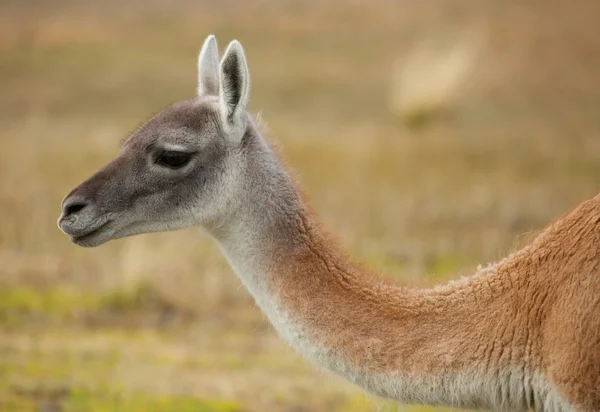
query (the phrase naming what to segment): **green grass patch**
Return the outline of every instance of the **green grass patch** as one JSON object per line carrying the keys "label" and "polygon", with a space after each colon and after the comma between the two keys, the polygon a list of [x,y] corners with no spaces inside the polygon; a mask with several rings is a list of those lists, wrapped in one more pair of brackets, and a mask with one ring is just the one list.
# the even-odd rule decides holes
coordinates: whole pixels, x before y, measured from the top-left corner
{"label": "green grass patch", "polygon": [[77,313],[97,306],[99,300],[97,296],[90,294],[63,288],[55,288],[42,290],[24,286],[16,286],[0,290],[0,324],[9,325],[13,325],[28,317],[59,318],[67,318]]}
{"label": "green grass patch", "polygon": [[466,260],[458,256],[448,255],[439,256],[433,257],[427,260],[426,264],[427,276],[434,278],[443,278],[452,276],[456,276],[458,270],[466,266],[467,262]]}
{"label": "green grass patch", "polygon": [[[152,317],[160,317],[164,315],[174,316],[178,319],[190,319],[194,317],[190,309],[174,303],[164,298],[151,284],[142,284],[132,288],[119,288],[96,294],[91,292],[58,287],[45,289],[26,286],[12,286],[0,290],[0,326],[12,328],[42,321],[54,324],[67,321],[84,320],[84,324],[91,322],[95,324],[104,322],[114,326],[124,326],[127,319],[123,315],[133,316],[144,315]],[[124,323],[120,323],[118,319],[122,319]]]}
{"label": "green grass patch", "polygon": [[129,394],[123,393],[101,394],[96,393],[86,390],[73,390],[64,403],[63,411],[76,411],[115,412],[119,411],[128,412],[165,412],[169,411],[194,412],[227,412],[242,411],[241,406],[235,402],[223,400],[201,399],[193,397],[184,396],[164,395],[154,396],[143,393],[137,393]]}
{"label": "green grass patch", "polygon": [[81,411],[96,412],[165,412],[169,411],[190,412],[233,412],[242,410],[241,406],[236,402],[225,400],[199,398],[188,396],[164,395],[155,395],[144,393],[130,393],[123,391],[109,389],[93,391],[88,389],[59,387],[53,388],[28,388],[14,387],[10,393],[0,395],[0,409],[5,410],[28,412],[44,410],[54,410],[66,412],[77,412]]}

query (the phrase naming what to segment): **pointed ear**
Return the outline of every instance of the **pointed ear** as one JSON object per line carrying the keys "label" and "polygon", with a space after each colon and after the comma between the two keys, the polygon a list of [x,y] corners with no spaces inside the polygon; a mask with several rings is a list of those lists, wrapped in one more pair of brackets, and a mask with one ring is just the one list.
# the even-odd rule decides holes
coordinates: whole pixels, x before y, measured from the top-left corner
{"label": "pointed ear", "polygon": [[249,96],[249,73],[244,52],[240,43],[236,39],[230,43],[225,52],[221,63],[220,72],[221,82],[219,95],[220,101],[220,107],[223,123],[226,129],[231,136],[237,139],[241,139],[245,130],[246,122],[246,112]]}
{"label": "pointed ear", "polygon": [[198,59],[198,85],[197,92],[198,96],[207,95],[212,95],[217,96],[219,93],[219,60],[217,44],[215,36],[211,34],[206,39],[201,49]]}

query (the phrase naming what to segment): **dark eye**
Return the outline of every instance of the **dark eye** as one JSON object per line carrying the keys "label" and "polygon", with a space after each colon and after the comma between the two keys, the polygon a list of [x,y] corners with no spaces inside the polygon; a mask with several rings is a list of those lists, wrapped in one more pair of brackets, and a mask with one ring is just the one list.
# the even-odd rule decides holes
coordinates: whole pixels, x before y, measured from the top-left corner
{"label": "dark eye", "polygon": [[175,169],[180,168],[186,165],[191,159],[192,153],[183,152],[177,151],[164,151],[156,159],[155,163]]}

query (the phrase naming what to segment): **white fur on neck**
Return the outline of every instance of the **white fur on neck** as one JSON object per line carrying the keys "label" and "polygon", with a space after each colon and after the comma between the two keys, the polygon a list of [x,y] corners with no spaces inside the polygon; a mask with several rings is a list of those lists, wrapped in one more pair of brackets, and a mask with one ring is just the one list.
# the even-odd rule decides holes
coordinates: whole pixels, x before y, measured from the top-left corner
{"label": "white fur on neck", "polygon": [[257,304],[266,315],[280,336],[306,358],[344,377],[350,381],[377,395],[395,399],[404,403],[418,403],[468,408],[489,408],[493,410],[518,412],[534,408],[538,411],[551,412],[560,412],[573,410],[568,404],[540,374],[518,368],[493,372],[475,366],[471,372],[442,376],[409,374],[399,371],[383,372],[359,369],[319,342],[320,331],[311,329],[309,325],[299,323],[298,318],[287,310],[278,297],[277,287],[269,280],[269,257],[262,252],[260,232],[241,225],[236,229],[237,235],[219,243],[223,251],[233,269],[253,296]]}

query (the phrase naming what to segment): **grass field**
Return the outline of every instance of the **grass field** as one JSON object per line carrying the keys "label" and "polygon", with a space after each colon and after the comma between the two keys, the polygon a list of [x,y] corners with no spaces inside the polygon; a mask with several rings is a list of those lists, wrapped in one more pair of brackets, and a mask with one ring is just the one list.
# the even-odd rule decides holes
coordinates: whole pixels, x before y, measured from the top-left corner
{"label": "grass field", "polygon": [[[0,11],[0,409],[10,411],[397,411],[398,405],[364,395],[358,388],[306,363],[279,340],[208,237],[197,229],[118,240],[96,249],[77,248],[55,227],[62,196],[115,154],[122,139],[141,121],[171,102],[193,96],[196,85],[196,55],[206,34],[215,32],[222,48],[235,37],[245,45],[252,77],[251,110],[260,112],[272,139],[278,142],[331,231],[339,234],[351,252],[372,267],[406,284],[423,286],[470,273],[477,264],[490,262],[515,249],[553,218],[600,191],[600,27],[600,4],[593,0],[529,2],[507,1],[335,2],[168,2],[68,2],[56,1],[3,2]],[[433,109],[416,107],[416,123],[389,105],[396,91],[393,71],[421,45],[461,37],[465,31],[484,39],[462,82]],[[409,77],[413,95],[438,76],[435,58]],[[402,407],[402,411],[430,411],[434,408]]]}

